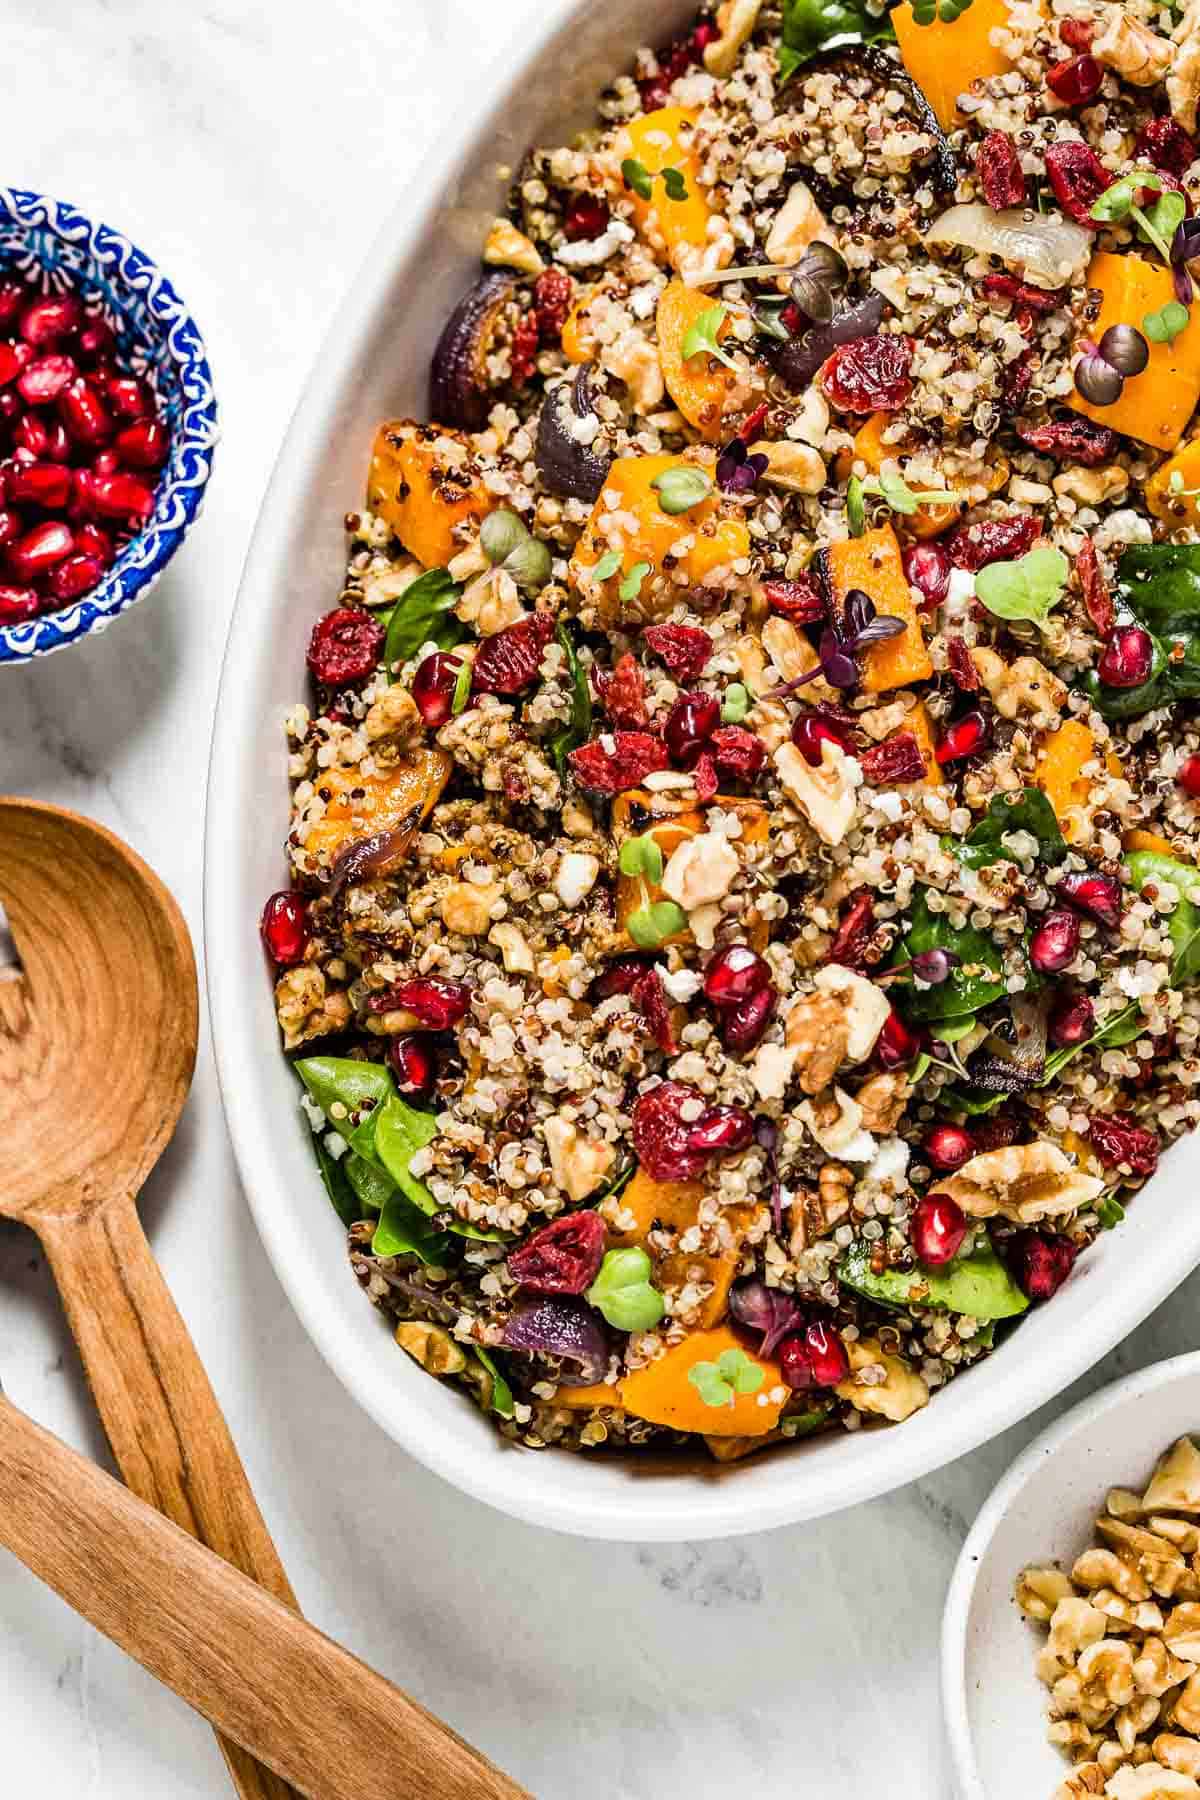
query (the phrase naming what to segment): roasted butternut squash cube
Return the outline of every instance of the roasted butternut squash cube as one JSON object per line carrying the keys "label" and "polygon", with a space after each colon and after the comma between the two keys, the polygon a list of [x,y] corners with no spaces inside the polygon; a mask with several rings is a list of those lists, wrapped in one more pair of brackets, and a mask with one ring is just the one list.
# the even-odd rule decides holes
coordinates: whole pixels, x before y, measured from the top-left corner
{"label": "roasted butternut squash cube", "polygon": [[703,1181],[657,1182],[640,1168],[622,1194],[601,1208],[611,1219],[632,1211],[637,1223],[625,1232],[612,1231],[611,1240],[613,1247],[642,1246],[651,1257],[654,1267],[653,1281],[664,1292],[678,1293],[696,1279],[711,1285],[712,1291],[701,1303],[697,1313],[698,1322],[706,1327],[718,1324],[726,1315],[729,1291],[739,1266],[745,1237],[757,1210],[753,1204],[726,1209],[723,1215],[733,1241],[717,1252],[672,1250],[661,1252],[647,1240],[656,1225],[680,1235],[698,1225],[700,1205],[706,1191]]}
{"label": "roasted butternut squash cube", "polygon": [[1146,482],[1143,490],[1147,508],[1153,516],[1163,521],[1173,530],[1200,525],[1200,438],[1193,438],[1162,464]]}
{"label": "roasted butternut squash cube", "polygon": [[976,82],[1008,71],[1012,61],[990,41],[992,31],[1007,24],[1009,8],[1005,0],[972,0],[972,4],[952,22],[936,19],[928,25],[917,24],[910,1],[904,0],[890,12],[904,65],[928,99],[944,132],[962,122],[957,99]]}
{"label": "roasted butternut squash cube", "polygon": [[[691,145],[698,112],[686,107],[670,106],[653,110],[627,123],[620,146],[621,158],[638,162],[652,180],[649,200],[629,188],[635,225],[651,246],[663,250],[672,267],[682,269],[694,262],[710,241],[709,228],[715,210],[699,179],[700,165]],[[678,172],[684,187],[684,198],[671,199],[661,173],[669,168]],[[729,260],[728,252],[720,258],[722,264]]]}
{"label": "roasted butternut squash cube", "polygon": [[[737,376],[705,352],[684,359],[684,344],[689,331],[701,315],[715,303],[711,294],[673,279],[663,290],[657,307],[656,324],[659,360],[666,388],[682,416],[708,440],[721,440],[727,400],[740,386]],[[727,315],[716,335],[718,342],[727,335],[729,320]]]}
{"label": "roasted butternut squash cube", "polygon": [[[1193,310],[1188,326],[1170,343],[1150,343],[1148,365],[1140,375],[1126,379],[1120,398],[1112,406],[1094,406],[1074,390],[1067,403],[1074,409],[1120,433],[1161,450],[1173,450],[1178,445],[1200,398],[1200,321]],[[1101,292],[1100,314],[1087,327],[1088,339],[1095,342],[1112,325],[1127,324],[1141,330],[1143,319],[1175,298],[1171,271],[1135,253],[1096,252],[1089,265],[1087,286]]]}
{"label": "roasted butternut squash cube", "polygon": [[623,1405],[630,1414],[675,1430],[697,1432],[709,1437],[762,1437],[776,1427],[787,1394],[777,1362],[752,1354],[748,1359],[763,1370],[764,1380],[754,1392],[730,1394],[723,1404],[709,1404],[688,1375],[700,1363],[716,1364],[727,1350],[748,1354],[743,1343],[727,1325],[694,1332],[651,1364],[627,1376],[621,1384]]}
{"label": "roasted butternut squash cube", "polygon": [[900,618],[905,625],[904,633],[870,646],[862,657],[862,688],[869,693],[877,693],[931,678],[934,669],[923,636],[919,613],[903,568],[899,545],[890,523],[829,546],[829,570],[836,600],[842,605],[850,591],[857,588],[870,596],[879,614]]}
{"label": "roasted butternut squash cube", "polygon": [[398,834],[392,852],[398,861],[440,796],[452,769],[452,758],[437,748],[424,748],[396,767],[366,775],[360,768],[334,768],[320,772],[314,784],[318,797],[327,796],[322,814],[306,827],[301,817],[298,865],[310,873],[326,873],[341,852],[356,841],[384,833]]}
{"label": "roasted butternut squash cube", "polygon": [[466,524],[483,519],[494,505],[480,478],[466,441],[457,433],[441,427],[402,420],[381,424],[375,439],[367,487],[367,508],[387,522],[405,549],[427,568],[443,567],[464,545]]}

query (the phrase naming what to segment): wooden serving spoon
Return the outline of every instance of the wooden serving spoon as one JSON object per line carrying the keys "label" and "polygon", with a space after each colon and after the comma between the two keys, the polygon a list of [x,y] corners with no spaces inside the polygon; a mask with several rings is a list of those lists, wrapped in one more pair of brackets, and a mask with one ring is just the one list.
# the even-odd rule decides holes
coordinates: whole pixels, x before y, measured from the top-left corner
{"label": "wooden serving spoon", "polygon": [[226,1735],[277,1771],[277,1786],[322,1800],[532,1800],[530,1795],[384,1678],[205,1549],[0,1397],[0,1542],[92,1623],[213,1722]]}
{"label": "wooden serving spoon", "polygon": [[[128,1488],[294,1609],[296,1603],[212,1388],[145,1239],[134,1198],[171,1137],[191,1082],[198,1037],[198,985],[189,934],[179,907],[152,871],[112,833],[66,810],[21,799],[0,798],[0,893],[22,968],[0,972],[0,1213],[28,1225],[40,1236],[114,1454]],[[293,1790],[224,1738],[220,1743],[241,1800],[289,1800]]]}

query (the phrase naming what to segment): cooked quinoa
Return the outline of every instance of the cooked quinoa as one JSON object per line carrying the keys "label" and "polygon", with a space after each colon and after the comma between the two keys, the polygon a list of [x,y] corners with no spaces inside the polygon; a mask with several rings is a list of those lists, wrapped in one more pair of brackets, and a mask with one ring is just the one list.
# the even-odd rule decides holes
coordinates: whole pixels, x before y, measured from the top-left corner
{"label": "cooked quinoa", "polygon": [[1200,449],[1189,442],[1200,385],[1200,327],[1188,310],[1200,20],[1143,5],[975,0],[952,18],[864,10],[860,43],[824,47],[803,1],[729,0],[668,49],[639,51],[573,144],[530,150],[433,359],[431,422],[389,420],[374,445],[364,511],[349,516],[347,581],[308,647],[316,700],[289,715],[292,885],[264,913],[281,1028],[356,1277],[418,1363],[468,1390],[508,1437],[532,1447],[708,1447],[720,1460],[820,1430],[899,1423],[1046,1303],[1200,1112],[1200,813]]}

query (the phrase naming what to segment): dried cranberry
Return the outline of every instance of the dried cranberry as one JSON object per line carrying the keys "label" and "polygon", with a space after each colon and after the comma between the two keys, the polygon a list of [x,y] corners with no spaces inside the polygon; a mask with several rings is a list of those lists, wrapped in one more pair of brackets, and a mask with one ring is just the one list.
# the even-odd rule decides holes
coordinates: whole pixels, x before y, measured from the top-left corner
{"label": "dried cranberry", "polygon": [[465,1017],[470,1005],[472,990],[465,984],[434,976],[426,976],[406,980],[395,984],[383,994],[374,996],[368,1003],[370,1010],[380,1012],[403,1010],[410,1012],[424,1025],[431,1029],[441,1031],[451,1029]]}
{"label": "dried cranberry", "polygon": [[1123,625],[1115,628],[1108,639],[1097,666],[1098,679],[1106,686],[1124,689],[1140,686],[1149,676],[1153,665],[1154,647],[1150,635],[1143,627],[1136,625]]}
{"label": "dried cranberry", "polygon": [[805,1392],[817,1385],[809,1353],[803,1337],[799,1335],[785,1337],[778,1347],[777,1354],[783,1380],[795,1392]]}
{"label": "dried cranberry", "polygon": [[976,754],[989,743],[990,729],[985,715],[977,710],[964,715],[949,727],[936,747],[935,754],[939,764],[944,765]]}
{"label": "dried cranberry", "polygon": [[845,1380],[849,1373],[849,1359],[841,1336],[823,1321],[817,1320],[807,1326],[804,1336],[804,1342],[816,1386],[831,1387]]}
{"label": "dried cranberry", "polygon": [[306,910],[302,896],[292,891],[284,890],[271,895],[261,914],[260,928],[265,947],[277,968],[290,968],[303,961],[309,938]]}
{"label": "dried cranberry", "polygon": [[1097,552],[1093,540],[1085,537],[1075,558],[1075,569],[1080,585],[1083,602],[1089,618],[1099,634],[1106,637],[1112,632],[1115,622],[1115,608],[1111,593],[1100,566]]}
{"label": "dried cranberry", "polygon": [[1127,1165],[1136,1175],[1147,1176],[1154,1174],[1158,1164],[1160,1147],[1156,1133],[1138,1125],[1130,1115],[1090,1115],[1088,1127],[1089,1141],[1106,1168]]}
{"label": "dried cranberry", "polygon": [[1064,971],[1078,952],[1081,939],[1081,928],[1077,914],[1063,910],[1056,910],[1048,914],[1032,933],[1029,946],[1029,958],[1033,968],[1042,974],[1056,974]]}
{"label": "dried cranberry", "polygon": [[521,691],[536,678],[543,653],[554,630],[553,620],[547,613],[536,613],[482,640],[474,662],[472,674],[472,692],[511,696]]}
{"label": "dried cranberry", "polygon": [[639,1162],[652,1179],[661,1181],[694,1179],[701,1174],[709,1159],[709,1151],[693,1142],[694,1121],[685,1120],[681,1115],[685,1106],[690,1111],[700,1106],[697,1117],[703,1117],[703,1099],[696,1089],[676,1081],[665,1081],[636,1099],[632,1114],[632,1139]]}
{"label": "dried cranberry", "polygon": [[1200,799],[1200,755],[1192,755],[1187,758],[1177,773],[1177,782],[1192,799]]}
{"label": "dried cranberry", "polygon": [[1089,50],[1094,37],[1095,29],[1092,21],[1068,16],[1058,20],[1058,34],[1066,45],[1077,52]]}
{"label": "dried cranberry", "polygon": [[643,958],[631,954],[615,958],[592,984],[591,992],[598,1001],[618,995],[631,994],[646,971],[647,963]]}
{"label": "dried cranberry", "polygon": [[454,694],[463,659],[451,653],[439,651],[428,655],[418,664],[412,679],[411,696],[425,725],[432,730],[446,723],[451,716]]}
{"label": "dried cranberry", "polygon": [[996,561],[1016,559],[1026,553],[1041,534],[1040,520],[1031,515],[1014,515],[1009,517],[960,525],[948,541],[947,548],[952,565],[974,572]]}
{"label": "dried cranberry", "polygon": [[730,945],[716,954],[707,965],[704,978],[704,993],[711,1003],[719,1007],[735,1005],[771,985],[771,971],[765,959],[747,945],[739,943]]}
{"label": "dried cranberry", "polygon": [[672,706],[665,723],[663,735],[667,747],[674,761],[685,770],[693,765],[720,722],[720,702],[717,697],[703,692],[683,694]]}
{"label": "dried cranberry", "polygon": [[336,608],[318,621],[312,632],[307,653],[308,667],[317,681],[332,687],[342,687],[363,680],[372,673],[382,653],[385,635],[383,629],[372,615],[360,609]]}
{"label": "dried cranberry", "polygon": [[582,1294],[594,1281],[603,1259],[606,1234],[605,1222],[595,1210],[585,1210],[553,1220],[507,1256],[507,1267],[514,1280],[530,1292],[544,1294]]}
{"label": "dried cranberry", "polygon": [[1005,411],[1011,415],[1023,405],[1031,387],[1037,359],[1032,350],[1025,350],[1017,357],[1006,364],[1001,379],[1001,396]]}
{"label": "dried cranberry", "polygon": [[698,677],[712,654],[712,640],[707,632],[699,628],[676,624],[648,626],[643,633],[643,641],[653,654],[661,660],[671,674],[679,681],[689,681]]}
{"label": "dried cranberry", "polygon": [[1014,1113],[1000,1110],[974,1120],[973,1129],[977,1153],[1008,1147],[1023,1134],[1021,1121]]}
{"label": "dried cranberry", "polygon": [[35,589],[4,584],[0,584],[0,626],[21,624],[36,616],[42,609],[41,598]]}
{"label": "dried cranberry", "polygon": [[884,1068],[889,1070],[905,1066],[915,1060],[921,1051],[922,1039],[911,1030],[897,1012],[893,1010],[884,1024],[875,1045],[874,1054],[876,1059]]}
{"label": "dried cranberry", "polygon": [[644,971],[632,991],[631,997],[658,1049],[670,1057],[678,1054],[679,1046],[675,1038],[668,1001],[660,976],[653,967]]}
{"label": "dried cranberry", "polygon": [[749,783],[755,779],[766,759],[766,745],[754,733],[740,726],[732,725],[716,728],[709,741],[709,749],[714,759],[717,770],[723,778]]}
{"label": "dried cranberry", "polygon": [[599,693],[607,714],[614,724],[629,729],[640,729],[648,723],[644,675],[633,653],[627,652],[620,657],[612,670],[597,677]]}
{"label": "dried cranberry", "polygon": [[706,750],[698,758],[692,770],[692,783],[698,805],[707,806],[716,796],[720,785],[716,765],[711,754]]}
{"label": "dried cranberry", "polygon": [[23,369],[17,381],[17,389],[28,404],[35,405],[52,403],[62,395],[77,375],[77,367],[71,357],[57,353],[43,356],[34,360]]}
{"label": "dried cranberry", "polygon": [[75,295],[45,295],[33,300],[26,309],[20,320],[20,333],[27,343],[38,348],[57,342],[69,336],[78,329],[84,318],[81,303]]}
{"label": "dried cranberry", "polygon": [[906,403],[912,392],[911,367],[914,343],[906,337],[889,333],[878,333],[838,347],[823,365],[818,377],[826,397],[838,410],[859,414],[869,414],[877,411],[894,412]]}
{"label": "dried cranberry", "polygon": [[976,1142],[971,1132],[964,1127],[950,1124],[943,1124],[934,1127],[925,1141],[923,1148],[925,1156],[934,1167],[942,1172],[953,1172],[960,1168],[976,1154]]}
{"label": "dried cranberry", "polygon": [[1008,1257],[1015,1280],[1031,1301],[1041,1302],[1053,1297],[1069,1276],[1078,1253],[1076,1246],[1065,1237],[1028,1230],[1010,1242]]}
{"label": "dried cranberry", "polygon": [[1059,294],[1035,287],[1005,273],[993,273],[984,277],[980,285],[983,292],[987,297],[1011,301],[1016,307],[1037,313],[1050,313],[1062,302]]}
{"label": "dried cranberry", "polygon": [[437,1075],[437,1058],[428,1037],[417,1032],[392,1037],[388,1045],[388,1059],[399,1092],[409,1098],[426,1098],[433,1092]]}
{"label": "dried cranberry", "polygon": [[776,995],[773,988],[767,987],[755,992],[736,1004],[722,1010],[718,1022],[719,1035],[726,1051],[734,1055],[743,1055],[756,1046],[763,1036],[776,1006]]}
{"label": "dried cranberry", "polygon": [[907,547],[902,558],[904,574],[911,586],[915,586],[922,595],[922,608],[932,608],[944,601],[948,593],[951,568],[949,557],[942,546],[935,544],[920,544]]}
{"label": "dried cranberry", "polygon": [[911,1236],[914,1250],[920,1262],[927,1267],[939,1267],[951,1261],[958,1253],[966,1236],[967,1221],[962,1209],[950,1195],[938,1191],[923,1196],[914,1208],[911,1225]]}
{"label": "dried cranberry", "polygon": [[1014,429],[1021,440],[1040,453],[1055,458],[1094,467],[1110,460],[1117,447],[1117,434],[1110,428],[1083,416],[1046,422],[1035,426],[1017,424]]}
{"label": "dried cranberry", "polygon": [[912,732],[902,731],[863,753],[859,759],[865,780],[875,787],[909,783],[924,779],[927,773],[926,760]]}
{"label": "dried cranberry", "polygon": [[994,129],[987,132],[975,151],[976,174],[987,205],[996,212],[1012,207],[1023,206],[1025,201],[1025,180],[1016,146],[1006,132]]}
{"label": "dried cranberry", "polygon": [[1055,887],[1055,894],[1105,926],[1115,928],[1120,925],[1121,915],[1122,887],[1117,877],[1089,871],[1066,873]]}
{"label": "dried cranberry", "polygon": [[645,732],[616,731],[611,738],[613,749],[606,749],[602,740],[594,740],[569,753],[568,760],[576,778],[582,786],[595,792],[610,796],[636,788],[647,775],[669,767],[669,758],[662,740]]}
{"label": "dried cranberry", "polygon": [[822,745],[826,742],[832,742],[848,753],[851,747],[850,741],[846,735],[838,730],[825,718],[815,712],[806,712],[799,716],[792,727],[791,740],[811,767],[820,767],[823,759]]}
{"label": "dried cranberry", "polygon": [[872,894],[866,889],[860,889],[850,900],[831,942],[827,961],[862,972],[870,965],[875,948],[876,917]]}
{"label": "dried cranberry", "polygon": [[529,311],[519,319],[513,331],[509,351],[511,385],[517,389],[522,388],[534,372],[540,340],[538,320],[535,312]]}
{"label": "dried cranberry", "polygon": [[1092,149],[1077,139],[1065,139],[1051,144],[1045,151],[1045,166],[1056,200],[1069,218],[1091,230],[1101,229],[1099,223],[1091,217],[1091,207],[1100,194],[1111,184],[1111,178]]}
{"label": "dried cranberry", "polygon": [[1054,63],[1046,74],[1047,85],[1056,98],[1068,106],[1080,105],[1093,98],[1101,86],[1103,75],[1101,66],[1094,57],[1085,51],[1073,57]]}
{"label": "dried cranberry", "polygon": [[1078,993],[1064,997],[1055,1003],[1048,1020],[1048,1036],[1058,1048],[1072,1048],[1089,1041],[1095,1031],[1095,1015],[1092,1001],[1085,993]]}
{"label": "dried cranberry", "polygon": [[824,594],[815,578],[806,573],[791,580],[767,580],[762,583],[762,593],[771,609],[793,623],[812,623],[824,618],[828,610]]}
{"label": "dried cranberry", "polygon": [[545,269],[536,279],[533,291],[534,313],[541,342],[551,344],[559,341],[573,298],[573,283],[564,270]]}
{"label": "dried cranberry", "polygon": [[608,227],[610,216],[608,204],[602,196],[587,192],[575,192],[570,195],[563,216],[563,233],[568,242],[592,240],[601,236]]}
{"label": "dried cranberry", "polygon": [[1170,117],[1158,117],[1149,121],[1139,133],[1136,142],[1136,160],[1147,160],[1156,170],[1181,178],[1196,160],[1196,148],[1190,136]]}
{"label": "dried cranberry", "polygon": [[981,679],[967,642],[959,632],[947,637],[947,649],[948,671],[957,687],[964,693],[975,693],[981,688]]}

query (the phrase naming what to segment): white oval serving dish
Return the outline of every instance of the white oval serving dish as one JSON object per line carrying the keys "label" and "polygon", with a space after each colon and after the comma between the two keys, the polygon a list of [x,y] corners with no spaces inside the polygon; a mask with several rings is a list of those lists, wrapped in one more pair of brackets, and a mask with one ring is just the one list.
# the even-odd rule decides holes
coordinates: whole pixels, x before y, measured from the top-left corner
{"label": "white oval serving dish", "polygon": [[[235,1153],[263,1242],[309,1334],[351,1393],[404,1448],[460,1488],[516,1516],[573,1533],[619,1539],[690,1539],[746,1533],[825,1514],[898,1487],[975,1447],[1060,1391],[1136,1325],[1200,1261],[1200,1210],[1187,1204],[1200,1146],[1175,1151],[1120,1231],[1105,1234],[1052,1305],[1028,1318],[1010,1343],[902,1427],[825,1438],[731,1466],[514,1451],[464,1397],[430,1379],[402,1355],[349,1272],[342,1229],[322,1196],[292,1076],[279,1050],[271,990],[255,926],[265,897],[284,882],[288,801],[282,720],[306,688],[304,653],[313,621],[337,598],[344,564],[343,513],[361,504],[370,444],[378,420],[390,415],[426,416],[427,363],[442,323],[477,271],[480,244],[527,145],[558,142],[591,117],[595,92],[628,62],[648,26],[644,0],[558,1],[529,24],[484,92],[466,96],[451,136],[431,161],[421,190],[405,198],[367,260],[323,350],[285,440],[251,548],[230,632],[215,729],[207,811],[205,914],[209,990],[219,1073]],[[653,36],[663,42],[693,14],[691,0],[670,0],[653,12]]]}
{"label": "white oval serving dish", "polygon": [[1106,1387],[1055,1422],[1023,1452],[983,1506],[964,1545],[948,1591],[942,1634],[942,1700],[959,1800],[1048,1800],[1069,1772],[1069,1762],[1046,1739],[1048,1692],[1034,1673],[1034,1657],[1046,1633],[1023,1618],[1012,1597],[1015,1574],[1031,1563],[1056,1563],[1067,1569],[1092,1540],[1092,1524],[1112,1486],[1142,1490],[1160,1456],[1180,1435],[1200,1433],[1200,1352],[1157,1363]]}

